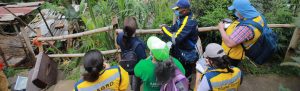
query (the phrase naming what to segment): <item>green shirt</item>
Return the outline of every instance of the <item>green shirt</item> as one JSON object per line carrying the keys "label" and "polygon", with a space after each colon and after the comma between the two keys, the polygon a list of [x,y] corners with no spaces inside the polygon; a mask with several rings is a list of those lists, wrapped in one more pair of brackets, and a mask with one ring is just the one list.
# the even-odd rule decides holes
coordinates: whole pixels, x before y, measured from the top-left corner
{"label": "green shirt", "polygon": [[[139,77],[143,82],[143,90],[146,91],[159,91],[161,86],[162,85],[157,83],[155,75],[154,69],[155,71],[155,65],[152,61],[152,57],[149,57],[146,59],[141,60],[139,63],[137,63],[134,69],[135,76]],[[185,74],[185,70],[181,63],[175,58],[174,57],[173,61],[177,67],[183,74],[183,75]]]}

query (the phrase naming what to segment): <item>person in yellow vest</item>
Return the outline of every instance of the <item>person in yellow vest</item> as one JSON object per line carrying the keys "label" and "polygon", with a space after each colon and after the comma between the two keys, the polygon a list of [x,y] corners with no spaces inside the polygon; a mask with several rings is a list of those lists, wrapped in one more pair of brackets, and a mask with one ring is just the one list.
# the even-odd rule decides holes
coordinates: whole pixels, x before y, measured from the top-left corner
{"label": "person in yellow vest", "polygon": [[196,81],[196,83],[194,91],[237,91],[241,83],[242,77],[242,73],[240,69],[236,67],[232,66],[229,65],[229,62],[227,54],[226,56],[223,49],[221,46],[221,45],[215,43],[211,43],[209,44],[208,44],[205,50],[204,55],[207,67],[205,72],[200,72],[198,67],[196,67],[197,71],[197,74],[201,74],[196,76],[196,78],[200,78],[200,79]]}
{"label": "person in yellow vest", "polygon": [[8,83],[7,78],[4,73],[3,71],[4,63],[4,62],[1,58],[0,60],[0,91],[8,91]]}
{"label": "person in yellow vest", "polygon": [[222,47],[223,47],[226,54],[230,57],[230,61],[232,66],[238,66],[243,58],[244,60],[245,54],[244,49],[249,49],[258,39],[261,35],[260,31],[255,27],[252,25],[248,24],[241,24],[239,23],[248,20],[252,20],[258,23],[262,25],[260,26],[264,26],[264,22],[262,17],[260,13],[252,6],[249,0],[234,0],[232,6],[228,7],[229,10],[234,10],[235,14],[238,18],[239,19],[233,22],[232,22],[226,30],[226,32],[224,28],[224,23],[222,22],[219,23],[218,27],[222,37]]}
{"label": "person in yellow vest", "polygon": [[128,72],[125,71],[122,67],[118,65],[109,67],[106,68],[107,65],[105,65],[103,57],[101,52],[97,50],[90,50],[84,55],[83,59],[84,63],[84,67],[87,72],[88,73],[83,74],[83,79],[80,80],[75,84],[74,89],[73,91],[125,91],[128,89],[129,83],[129,77]]}

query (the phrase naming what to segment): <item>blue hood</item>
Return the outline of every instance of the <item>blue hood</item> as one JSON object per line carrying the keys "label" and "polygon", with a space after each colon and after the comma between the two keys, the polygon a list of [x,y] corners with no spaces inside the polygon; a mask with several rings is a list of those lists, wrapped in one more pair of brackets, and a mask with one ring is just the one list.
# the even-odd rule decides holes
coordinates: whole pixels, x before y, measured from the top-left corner
{"label": "blue hood", "polygon": [[227,8],[230,10],[234,10],[234,9],[238,11],[244,18],[254,18],[260,15],[260,14],[251,4],[249,0],[234,0],[233,3],[233,5]]}

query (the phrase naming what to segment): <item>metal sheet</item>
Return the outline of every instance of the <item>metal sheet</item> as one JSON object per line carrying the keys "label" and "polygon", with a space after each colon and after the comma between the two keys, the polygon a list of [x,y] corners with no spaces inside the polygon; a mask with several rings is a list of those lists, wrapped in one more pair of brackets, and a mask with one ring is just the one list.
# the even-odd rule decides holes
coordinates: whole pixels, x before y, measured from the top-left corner
{"label": "metal sheet", "polygon": [[15,19],[15,17],[9,12],[2,7],[4,7],[8,8],[11,11],[18,16],[23,16],[29,13],[38,8],[39,5],[43,3],[44,2],[31,2],[29,3],[18,3],[14,5],[1,6],[0,9],[0,21],[11,21]]}

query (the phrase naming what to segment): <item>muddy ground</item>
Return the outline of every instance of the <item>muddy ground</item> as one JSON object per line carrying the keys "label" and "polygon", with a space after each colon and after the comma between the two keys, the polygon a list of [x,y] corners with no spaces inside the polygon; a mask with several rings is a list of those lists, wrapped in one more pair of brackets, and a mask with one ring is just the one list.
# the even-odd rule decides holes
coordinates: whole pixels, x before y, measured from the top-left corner
{"label": "muddy ground", "polygon": [[280,91],[279,88],[281,84],[284,88],[287,88],[291,91],[300,91],[300,77],[286,77],[275,75],[262,75],[258,76],[250,75],[246,75],[241,86],[239,90],[242,91]]}
{"label": "muddy ground", "polygon": [[2,35],[0,33],[0,46],[5,55],[7,59],[9,59],[8,63],[11,65],[16,63],[22,60],[26,57],[25,51],[24,51],[22,43],[19,37],[18,36]]}

